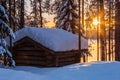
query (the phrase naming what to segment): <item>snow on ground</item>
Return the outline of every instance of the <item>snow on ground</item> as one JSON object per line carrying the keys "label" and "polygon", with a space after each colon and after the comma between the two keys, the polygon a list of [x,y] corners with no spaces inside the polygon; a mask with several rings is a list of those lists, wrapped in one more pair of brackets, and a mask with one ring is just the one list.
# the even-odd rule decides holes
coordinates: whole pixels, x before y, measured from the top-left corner
{"label": "snow on ground", "polygon": [[[31,27],[28,27],[24,28],[15,32],[15,36],[16,36],[15,40],[12,41],[15,42],[27,36],[32,39],[38,42],[39,43],[40,43],[46,47],[55,51],[63,51],[74,50],[78,50],[78,36],[69,32],[66,31],[62,29],[57,29],[53,28],[55,29],[45,28],[41,28]],[[82,37],[81,40],[82,40],[81,47],[83,49],[87,49],[88,47],[88,41]],[[9,42],[8,40],[7,42]]]}
{"label": "snow on ground", "polygon": [[17,66],[14,68],[8,69],[0,68],[0,80],[120,80],[120,62],[93,62],[89,63],[80,63],[67,66],[63,67],[53,68],[39,68],[27,66]]}

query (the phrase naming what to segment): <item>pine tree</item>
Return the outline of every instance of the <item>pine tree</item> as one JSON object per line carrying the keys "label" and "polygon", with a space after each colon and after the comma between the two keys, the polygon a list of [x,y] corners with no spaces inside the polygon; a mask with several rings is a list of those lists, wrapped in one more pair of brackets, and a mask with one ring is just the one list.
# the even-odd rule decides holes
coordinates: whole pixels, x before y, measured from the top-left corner
{"label": "pine tree", "polygon": [[[15,37],[12,30],[7,24],[8,20],[8,16],[6,12],[7,7],[6,9],[3,5],[0,5],[0,55],[3,56],[4,62],[3,64],[7,66],[10,65],[8,66],[12,65],[10,66],[15,66],[15,63],[13,59],[12,60],[12,55],[10,51],[9,52],[5,39],[4,41],[5,35],[8,35],[12,37],[12,38],[16,38]],[[5,1],[3,0],[2,0],[3,2]]]}
{"label": "pine tree", "polygon": [[56,24],[56,27],[59,28],[66,30],[73,33],[77,33],[76,32],[78,21],[77,6],[75,3],[75,0],[62,0],[61,4],[60,2],[59,4],[56,10],[57,10],[56,13],[57,13],[57,17],[55,18],[56,22],[55,20]]}

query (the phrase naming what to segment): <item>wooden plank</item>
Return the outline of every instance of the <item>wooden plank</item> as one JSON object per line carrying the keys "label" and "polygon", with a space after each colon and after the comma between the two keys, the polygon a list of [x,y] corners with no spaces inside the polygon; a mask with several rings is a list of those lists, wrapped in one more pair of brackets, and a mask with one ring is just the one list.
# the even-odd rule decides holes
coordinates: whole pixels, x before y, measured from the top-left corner
{"label": "wooden plank", "polygon": [[73,57],[71,58],[67,58],[59,59],[58,62],[64,62],[71,61],[75,61],[75,58]]}
{"label": "wooden plank", "polygon": [[27,61],[21,60],[16,60],[16,64],[32,64],[30,65],[34,64],[39,65],[39,64],[44,65],[46,65],[45,61],[35,61],[25,60]]}
{"label": "wooden plank", "polygon": [[[19,52],[20,53],[24,52],[29,53],[33,53],[33,51],[35,52],[36,53],[41,53],[46,51],[39,50],[35,50],[36,51],[33,50],[15,50],[14,52],[17,52],[15,54]],[[40,52],[41,51],[43,52]]]}
{"label": "wooden plank", "polygon": [[20,66],[29,66],[42,67],[46,67],[46,65],[42,64],[29,64],[23,63],[19,63],[15,65]]}
{"label": "wooden plank", "polygon": [[[35,63],[37,62],[25,61],[26,62],[19,60],[17,60],[16,63],[17,65],[22,66],[22,65],[25,66],[35,66],[44,67],[42,66],[46,67],[50,67],[55,66],[55,64],[50,62],[50,60],[46,66],[46,63],[44,62],[39,62]],[[28,62],[29,62],[29,63],[28,64]]]}
{"label": "wooden plank", "polygon": [[16,51],[30,51],[28,50],[33,51],[45,51],[39,48],[29,47],[23,46],[25,47],[17,48],[13,49]]}
{"label": "wooden plank", "polygon": [[74,59],[76,55],[75,54],[73,55],[63,55],[59,56],[59,60],[61,58],[65,58],[74,57]]}
{"label": "wooden plank", "polygon": [[32,60],[41,61],[45,61],[46,59],[42,57],[34,57],[30,56],[32,57],[24,56],[18,56],[13,59],[18,60]]}
{"label": "wooden plank", "polygon": [[47,55],[46,58],[49,60],[53,60],[55,58],[51,55]]}
{"label": "wooden plank", "polygon": [[54,54],[58,56],[63,55],[68,55],[77,54],[77,52],[65,52],[57,53],[57,52]]}
{"label": "wooden plank", "polygon": [[76,63],[73,61],[69,61],[71,62],[66,62],[62,63],[64,62],[58,63],[58,66],[63,66],[72,64]]}
{"label": "wooden plank", "polygon": [[46,55],[46,54],[38,52],[33,52],[35,53],[31,52],[16,52],[16,54],[14,54],[14,57],[19,56],[32,56],[45,57]]}

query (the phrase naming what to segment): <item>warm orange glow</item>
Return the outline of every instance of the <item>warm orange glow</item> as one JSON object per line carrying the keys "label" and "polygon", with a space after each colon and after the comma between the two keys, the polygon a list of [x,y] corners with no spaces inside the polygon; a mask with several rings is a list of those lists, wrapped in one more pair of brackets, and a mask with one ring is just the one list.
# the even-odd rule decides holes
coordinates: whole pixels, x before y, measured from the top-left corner
{"label": "warm orange glow", "polygon": [[55,26],[54,20],[53,22],[52,20],[50,21],[44,25],[48,28],[54,28]]}
{"label": "warm orange glow", "polygon": [[93,21],[94,26],[95,25],[98,25],[99,23],[99,22],[96,17]]}

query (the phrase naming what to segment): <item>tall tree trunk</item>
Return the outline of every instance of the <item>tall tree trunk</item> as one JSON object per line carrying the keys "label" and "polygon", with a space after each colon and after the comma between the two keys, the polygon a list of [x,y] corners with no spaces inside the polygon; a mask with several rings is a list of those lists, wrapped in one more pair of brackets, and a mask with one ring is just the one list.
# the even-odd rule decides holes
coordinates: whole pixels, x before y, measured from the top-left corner
{"label": "tall tree trunk", "polygon": [[12,23],[11,12],[11,4],[12,6],[11,0],[9,0],[9,25],[12,29]]}
{"label": "tall tree trunk", "polygon": [[109,2],[109,29],[108,33],[109,31],[108,42],[108,59],[110,62],[111,58],[111,35],[112,37],[111,32],[111,14],[112,16],[111,11],[111,3],[113,2]]}
{"label": "tall tree trunk", "polygon": [[78,42],[79,40],[78,44],[79,42],[78,46],[79,48],[78,52],[79,50],[78,55],[79,53],[78,57],[78,61],[82,62],[81,61],[81,30],[80,32],[81,26],[81,22],[80,24],[81,16],[81,11],[80,7],[81,3],[80,5],[81,1],[82,0],[78,0],[79,6],[79,24],[78,29],[79,27],[78,32],[79,38]]}
{"label": "tall tree trunk", "polygon": [[[15,2],[16,4],[15,0],[14,1],[14,6],[13,15],[15,19],[16,10],[16,7]],[[14,33],[16,29],[15,21],[14,19],[13,29]]]}
{"label": "tall tree trunk", "polygon": [[20,20],[20,28],[23,28],[24,26],[24,0],[21,0],[21,7]]}
{"label": "tall tree trunk", "polygon": [[[82,0],[82,21],[81,19],[82,23],[82,27],[84,28],[84,0]],[[86,55],[84,53],[83,62],[86,62]]]}
{"label": "tall tree trunk", "polygon": [[115,59],[116,61],[120,61],[120,4],[119,0],[116,0],[116,12],[115,16],[116,14],[115,21]]}
{"label": "tall tree trunk", "polygon": [[[99,43],[100,45],[99,38],[99,24],[97,24],[97,60],[98,62],[100,57],[99,54],[100,56],[99,52],[100,54],[99,50],[99,45],[100,47]],[[99,1],[97,1],[97,19],[99,22]]]}
{"label": "tall tree trunk", "polygon": [[38,27],[37,26],[36,22],[37,20],[37,5],[36,0],[34,0],[34,9],[33,7],[34,11],[34,26]]}
{"label": "tall tree trunk", "polygon": [[105,53],[105,49],[106,51],[105,46],[106,46],[105,43],[105,28],[104,15],[104,0],[99,0],[100,2],[100,36],[101,50],[101,60],[104,61],[105,61],[105,55],[106,57]]}
{"label": "tall tree trunk", "polygon": [[[112,43],[111,50],[112,54],[111,57],[112,55],[112,60],[115,60],[115,40],[114,35],[115,37],[115,32],[114,27],[115,29],[115,24],[116,23],[112,24],[111,28],[112,26],[111,30],[112,28],[112,32],[111,45]],[[113,16],[114,21],[115,19],[115,15],[114,17],[115,11],[116,10],[112,9],[111,14],[112,14],[111,19]],[[112,2],[112,7],[110,8],[115,7],[115,2],[116,1]]]}
{"label": "tall tree trunk", "polygon": [[[9,25],[13,30],[12,26],[12,22],[11,11],[11,4],[12,6],[11,0],[9,0]],[[12,50],[12,37],[10,35],[10,50]]]}
{"label": "tall tree trunk", "polygon": [[40,19],[40,25],[41,23],[40,27],[43,27],[43,22],[42,22],[43,20],[42,15],[42,11],[41,4],[42,0],[39,0],[39,7]]}

